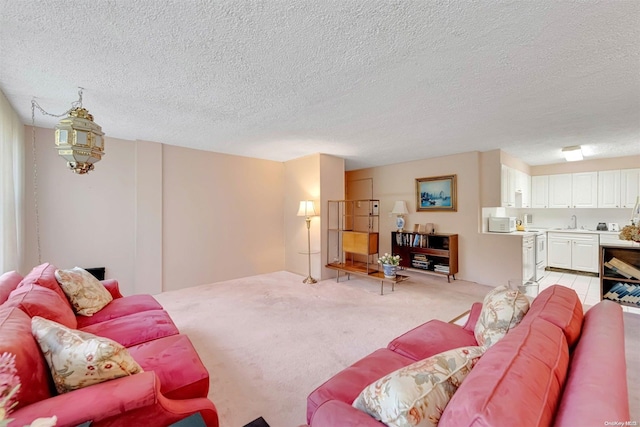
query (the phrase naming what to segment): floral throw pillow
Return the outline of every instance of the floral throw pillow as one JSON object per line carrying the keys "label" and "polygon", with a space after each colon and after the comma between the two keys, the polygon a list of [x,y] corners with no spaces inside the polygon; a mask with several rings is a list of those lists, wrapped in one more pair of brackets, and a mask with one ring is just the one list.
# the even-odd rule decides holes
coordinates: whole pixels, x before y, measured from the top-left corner
{"label": "floral throw pillow", "polygon": [[510,289],[506,286],[500,286],[495,288],[485,296],[482,309],[474,330],[475,339],[479,345],[488,348],[496,343],[507,334],[508,331],[519,324],[529,309],[529,302],[528,298],[517,290]]}
{"label": "floral throw pillow", "polygon": [[112,340],[69,328],[41,317],[34,316],[31,324],[32,332],[42,351],[51,371],[56,389],[59,393],[63,393],[102,382],[143,372],[141,367],[130,355],[125,347]]}
{"label": "floral throw pillow", "polygon": [[56,269],[55,276],[63,291],[71,303],[77,314],[87,316],[91,316],[103,308],[113,300],[112,296],[106,288],[91,274],[85,270],[79,267],[68,270]]}
{"label": "floral throw pillow", "polygon": [[441,415],[452,396],[485,351],[482,347],[471,346],[454,349],[438,354],[414,363],[389,374],[366,387],[354,401],[353,407],[365,412],[390,427],[402,427],[415,426],[426,427],[437,426]]}

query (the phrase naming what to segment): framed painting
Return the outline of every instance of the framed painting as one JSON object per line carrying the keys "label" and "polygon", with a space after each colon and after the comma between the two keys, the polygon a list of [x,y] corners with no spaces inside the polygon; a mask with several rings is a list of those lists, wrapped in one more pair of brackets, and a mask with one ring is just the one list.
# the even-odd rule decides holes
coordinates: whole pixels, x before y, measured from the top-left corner
{"label": "framed painting", "polygon": [[417,211],[421,212],[432,211],[448,211],[457,212],[457,196],[456,179],[457,175],[444,176],[421,178],[416,179],[416,201]]}

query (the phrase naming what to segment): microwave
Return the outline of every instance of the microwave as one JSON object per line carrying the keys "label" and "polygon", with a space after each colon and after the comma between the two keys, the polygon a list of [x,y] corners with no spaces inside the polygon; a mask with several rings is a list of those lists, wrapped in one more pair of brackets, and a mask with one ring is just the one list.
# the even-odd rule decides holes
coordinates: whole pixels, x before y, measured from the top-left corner
{"label": "microwave", "polygon": [[489,232],[512,232],[516,231],[516,217],[489,217]]}

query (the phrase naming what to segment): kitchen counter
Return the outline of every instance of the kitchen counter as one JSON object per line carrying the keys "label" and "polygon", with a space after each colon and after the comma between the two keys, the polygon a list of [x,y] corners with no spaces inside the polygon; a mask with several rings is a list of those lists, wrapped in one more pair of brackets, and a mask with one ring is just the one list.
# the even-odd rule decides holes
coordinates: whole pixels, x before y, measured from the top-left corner
{"label": "kitchen counter", "polygon": [[523,231],[516,231],[507,233],[497,232],[483,232],[483,234],[499,235],[510,236],[521,236],[534,235],[543,232],[573,233],[590,234],[594,234],[616,236],[621,233],[618,231],[588,230],[589,229],[573,229],[551,228],[533,228]]}

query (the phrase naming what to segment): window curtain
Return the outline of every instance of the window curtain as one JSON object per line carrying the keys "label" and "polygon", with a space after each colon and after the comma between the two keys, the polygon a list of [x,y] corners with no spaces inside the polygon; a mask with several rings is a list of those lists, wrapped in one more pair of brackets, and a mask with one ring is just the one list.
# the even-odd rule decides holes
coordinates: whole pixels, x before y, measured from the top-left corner
{"label": "window curtain", "polygon": [[25,159],[24,126],[4,94],[0,90],[0,244],[0,274],[13,270],[20,270],[25,252],[24,214],[25,204]]}

